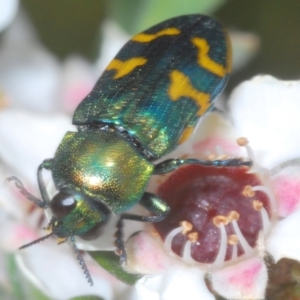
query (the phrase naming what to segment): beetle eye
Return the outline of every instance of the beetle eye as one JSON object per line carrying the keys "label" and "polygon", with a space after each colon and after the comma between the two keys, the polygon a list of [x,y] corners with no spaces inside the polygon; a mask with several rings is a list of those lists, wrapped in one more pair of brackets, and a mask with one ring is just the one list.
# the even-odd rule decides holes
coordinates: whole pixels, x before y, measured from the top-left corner
{"label": "beetle eye", "polygon": [[58,218],[61,218],[69,214],[76,206],[76,202],[73,196],[69,194],[62,192],[60,192],[54,196],[50,204],[50,207],[54,216]]}

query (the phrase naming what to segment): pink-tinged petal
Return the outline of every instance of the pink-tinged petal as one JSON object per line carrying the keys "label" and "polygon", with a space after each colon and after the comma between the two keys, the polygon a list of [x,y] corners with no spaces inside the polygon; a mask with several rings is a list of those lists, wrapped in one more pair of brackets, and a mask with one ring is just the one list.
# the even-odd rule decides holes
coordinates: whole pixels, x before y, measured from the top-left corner
{"label": "pink-tinged petal", "polygon": [[283,168],[279,168],[279,170],[275,175],[271,176],[271,183],[273,186],[273,190],[278,203],[278,215],[281,217],[286,217],[294,212],[299,209],[300,199],[300,174],[299,161],[297,165],[293,160],[291,164]]}
{"label": "pink-tinged petal", "polygon": [[44,292],[53,299],[68,299],[79,296],[86,295],[97,295],[105,299],[115,299],[114,294],[116,292],[124,290],[125,286],[111,275],[105,271],[86,256],[84,258],[94,283],[92,288],[88,283],[78,262],[74,256],[71,247],[66,244],[57,246],[53,240],[48,240],[43,244],[35,245],[27,249],[22,250],[17,259],[18,264],[25,275],[30,280]]}
{"label": "pink-tinged petal", "polygon": [[38,114],[27,111],[4,110],[0,112],[0,156],[3,161],[17,172],[17,174],[7,174],[8,176],[13,175],[17,175],[33,183],[36,183],[36,171],[38,166],[44,159],[53,157],[56,150],[63,137],[68,130],[74,131],[75,127],[71,125],[71,120],[69,117],[62,115],[55,115],[51,114],[47,115]]}
{"label": "pink-tinged petal", "polygon": [[252,258],[233,265],[225,268],[217,272],[212,273],[211,276],[212,285],[214,290],[224,297],[234,300],[236,299],[239,300],[246,299],[257,300],[264,299],[265,289],[266,288],[268,275],[267,274],[267,269],[265,265],[261,259],[257,258]]}
{"label": "pink-tinged petal", "polygon": [[162,272],[166,269],[170,267],[172,260],[166,253],[163,249],[162,243],[157,240],[152,236],[143,231],[138,234],[129,239],[130,240],[126,243],[127,259],[127,264],[123,267],[128,271],[133,273],[146,274],[154,274]]}
{"label": "pink-tinged petal", "polygon": [[240,151],[240,147],[236,144],[236,133],[232,125],[219,113],[213,112],[214,113],[207,114],[199,124],[192,136],[191,140],[192,146],[192,155],[207,155],[211,154],[220,155],[225,154],[229,156],[235,156],[239,155]]}
{"label": "pink-tinged petal", "polygon": [[135,294],[133,294],[127,299],[134,300],[160,300],[183,299],[190,299],[213,300],[215,299],[208,289],[205,283],[204,278],[205,273],[199,268],[187,267],[181,264],[174,264],[166,269],[164,273],[146,276],[140,279],[135,286]]}
{"label": "pink-tinged petal", "polygon": [[273,257],[276,262],[283,258],[288,258],[298,260],[300,260],[300,241],[299,237],[300,219],[300,210],[297,210],[286,218],[280,221],[275,224],[269,237],[266,242],[266,249]]}
{"label": "pink-tinged petal", "polygon": [[229,104],[230,112],[232,116],[233,122],[239,136],[245,136],[250,142],[252,148],[255,149],[256,157],[263,167],[271,168],[282,162],[299,156],[300,150],[300,137],[299,133],[300,127],[299,117],[300,105],[299,97],[300,89],[300,81],[281,81],[269,76],[258,76],[241,84],[234,90],[230,98]]}
{"label": "pink-tinged petal", "polygon": [[5,1],[0,1],[0,31],[2,31],[4,29],[12,22],[16,15],[18,9],[19,3],[19,1],[17,0],[7,0]]}
{"label": "pink-tinged petal", "polygon": [[78,56],[70,56],[64,63],[63,71],[62,88],[62,103],[64,110],[69,113],[73,113],[76,108],[81,101],[85,98],[92,89],[100,73],[95,70],[95,67],[90,64],[82,58]]}

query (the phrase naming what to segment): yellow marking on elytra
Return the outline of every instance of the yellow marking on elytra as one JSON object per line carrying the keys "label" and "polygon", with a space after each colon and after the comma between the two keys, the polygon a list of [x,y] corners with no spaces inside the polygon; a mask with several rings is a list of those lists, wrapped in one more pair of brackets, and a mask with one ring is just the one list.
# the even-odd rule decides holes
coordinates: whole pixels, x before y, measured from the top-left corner
{"label": "yellow marking on elytra", "polygon": [[218,76],[223,77],[225,76],[227,72],[226,68],[222,65],[214,61],[210,58],[208,54],[210,49],[210,47],[206,40],[206,39],[196,37],[191,40],[192,44],[196,46],[198,49],[198,55],[197,59],[200,66],[206,69],[212,73]]}
{"label": "yellow marking on elytra", "polygon": [[181,32],[179,29],[175,28],[167,28],[162,30],[157,32],[158,33],[152,34],[142,33],[138,34],[132,38],[132,41],[144,43],[150,42],[154,40],[159,37],[167,35],[177,35],[181,33]]}
{"label": "yellow marking on elytra", "polygon": [[186,127],[181,135],[179,139],[178,144],[182,144],[184,142],[190,137],[194,130],[194,127],[192,126],[188,126],[190,127]]}
{"label": "yellow marking on elytra", "polygon": [[118,59],[113,59],[107,67],[106,70],[116,70],[116,72],[113,78],[116,79],[120,78],[127,75],[137,67],[140,66],[144,65],[147,61],[148,60],[142,57],[135,57],[124,61],[122,61]]}
{"label": "yellow marking on elytra", "polygon": [[181,72],[177,70],[173,70],[170,74],[171,83],[169,89],[168,93],[171,100],[176,101],[181,97],[188,97],[195,101],[198,106],[199,106],[198,115],[200,116],[204,114],[210,106],[209,99],[210,101],[210,95],[206,93],[201,92],[194,88],[191,83],[189,78]]}

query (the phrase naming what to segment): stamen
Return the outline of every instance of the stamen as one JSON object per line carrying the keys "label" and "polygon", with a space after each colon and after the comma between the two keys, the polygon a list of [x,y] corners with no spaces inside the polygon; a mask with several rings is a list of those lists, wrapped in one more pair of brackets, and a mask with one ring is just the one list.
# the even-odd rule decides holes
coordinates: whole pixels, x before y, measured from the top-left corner
{"label": "stamen", "polygon": [[193,233],[189,233],[188,236],[188,240],[193,243],[194,243],[198,241],[198,233],[196,232],[191,232]]}
{"label": "stamen", "polygon": [[245,186],[242,192],[243,196],[248,197],[253,197],[255,195],[253,187],[250,185],[246,185],[248,186]]}
{"label": "stamen", "polygon": [[56,242],[57,242],[58,245],[63,243],[67,241],[67,237],[62,237],[64,238],[57,238]]}
{"label": "stamen", "polygon": [[230,223],[233,219],[234,220],[238,221],[240,216],[238,212],[234,211],[230,211],[228,215],[228,220]]}
{"label": "stamen", "polygon": [[222,223],[219,224],[221,238],[220,241],[220,246],[218,254],[214,262],[212,263],[211,268],[218,268],[222,267],[225,261],[226,252],[227,246],[227,235],[225,227],[226,226]]}
{"label": "stamen", "polygon": [[247,138],[243,137],[241,137],[237,139],[237,144],[242,147],[245,147],[248,157],[254,162],[255,162],[255,157],[253,149],[249,146],[249,142]]}
{"label": "stamen", "polygon": [[253,208],[257,211],[260,211],[263,207],[263,203],[261,201],[257,200],[253,200],[252,203]]}
{"label": "stamen", "polygon": [[268,197],[269,198],[272,209],[274,211],[276,207],[276,200],[270,188],[266,187],[267,186],[257,185],[259,186],[254,186],[253,189],[254,193],[256,191],[261,191],[265,193]]}
{"label": "stamen", "polygon": [[182,255],[182,257],[184,261],[184,262],[189,263],[193,263],[196,261],[192,258],[191,253],[191,248],[192,242],[188,240],[185,244]]}
{"label": "stamen", "polygon": [[185,235],[193,229],[193,227],[192,223],[191,223],[187,221],[182,221],[181,220],[180,225],[183,228],[182,233],[184,235]]}
{"label": "stamen", "polygon": [[216,160],[216,155],[215,154],[211,154],[207,156],[207,159],[210,160]]}
{"label": "stamen", "polygon": [[220,225],[226,225],[229,223],[229,219],[226,216],[220,215],[218,216],[217,216],[213,218],[213,222],[215,226],[220,227]]}
{"label": "stamen", "polygon": [[176,228],[169,232],[170,233],[166,236],[164,244],[165,251],[169,254],[173,256],[175,256],[172,249],[172,241],[179,232],[180,234],[183,230],[183,228],[182,227],[178,227]]}
{"label": "stamen", "polygon": [[238,249],[237,245],[232,245],[232,259],[233,261],[237,259],[238,255],[237,257]]}
{"label": "stamen", "polygon": [[259,231],[257,242],[256,245],[258,250],[259,256],[263,259],[265,255],[265,236],[262,230]]}
{"label": "stamen", "polygon": [[263,232],[265,236],[269,231],[270,227],[270,220],[267,212],[265,208],[264,207],[260,210],[262,219],[263,227]]}
{"label": "stamen", "polygon": [[245,253],[248,253],[252,251],[253,250],[251,246],[249,245],[247,241],[244,237],[238,225],[236,220],[232,220],[232,224],[235,232],[241,245],[243,248]]}
{"label": "stamen", "polygon": [[230,245],[237,245],[239,240],[238,241],[238,237],[235,235],[230,235],[228,238],[227,243]]}

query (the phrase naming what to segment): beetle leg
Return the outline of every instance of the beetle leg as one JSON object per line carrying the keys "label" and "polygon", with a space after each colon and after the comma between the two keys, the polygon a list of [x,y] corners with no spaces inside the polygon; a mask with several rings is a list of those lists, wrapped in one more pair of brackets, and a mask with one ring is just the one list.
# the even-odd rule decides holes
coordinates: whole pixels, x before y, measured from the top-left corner
{"label": "beetle leg", "polygon": [[37,175],[38,183],[40,191],[42,198],[43,203],[43,207],[46,208],[49,206],[50,202],[50,198],[47,192],[47,191],[42,175],[42,169],[51,170],[51,165],[52,159],[46,159],[39,165]]}
{"label": "beetle leg", "polygon": [[229,167],[233,167],[246,166],[251,167],[253,163],[251,160],[246,160],[239,158],[234,158],[232,159],[224,159],[212,160],[190,159],[169,159],[159,163],[155,166],[154,173],[152,174],[161,174],[170,172],[174,170],[183,165],[189,164],[193,164],[207,166],[223,167],[221,166]]}
{"label": "beetle leg", "polygon": [[33,195],[25,189],[25,188],[23,184],[17,177],[13,176],[10,177],[6,179],[8,182],[12,181],[14,182],[16,186],[25,197],[32,202],[37,206],[41,208],[46,208],[45,204],[43,200]]}
{"label": "beetle leg", "polygon": [[126,262],[126,252],[125,247],[123,230],[124,226],[124,220],[128,220],[144,222],[158,222],[164,219],[167,214],[169,213],[170,209],[167,204],[163,201],[157,196],[149,192],[145,192],[142,197],[139,203],[151,212],[156,215],[150,216],[143,216],[132,214],[125,213],[121,215],[119,220],[117,224],[118,229],[115,235],[116,236],[116,240],[115,244],[117,248],[116,252],[120,257],[120,263]]}
{"label": "beetle leg", "polygon": [[44,160],[44,161],[38,168],[37,175],[39,188],[41,193],[42,198],[41,199],[33,195],[25,189],[24,185],[23,184],[17,177],[13,176],[7,178],[7,181],[14,181],[14,182],[16,186],[20,191],[28,200],[32,202],[37,206],[44,209],[48,207],[50,202],[50,199],[46,189],[45,184],[42,177],[42,168],[49,169],[50,167],[51,160]]}

